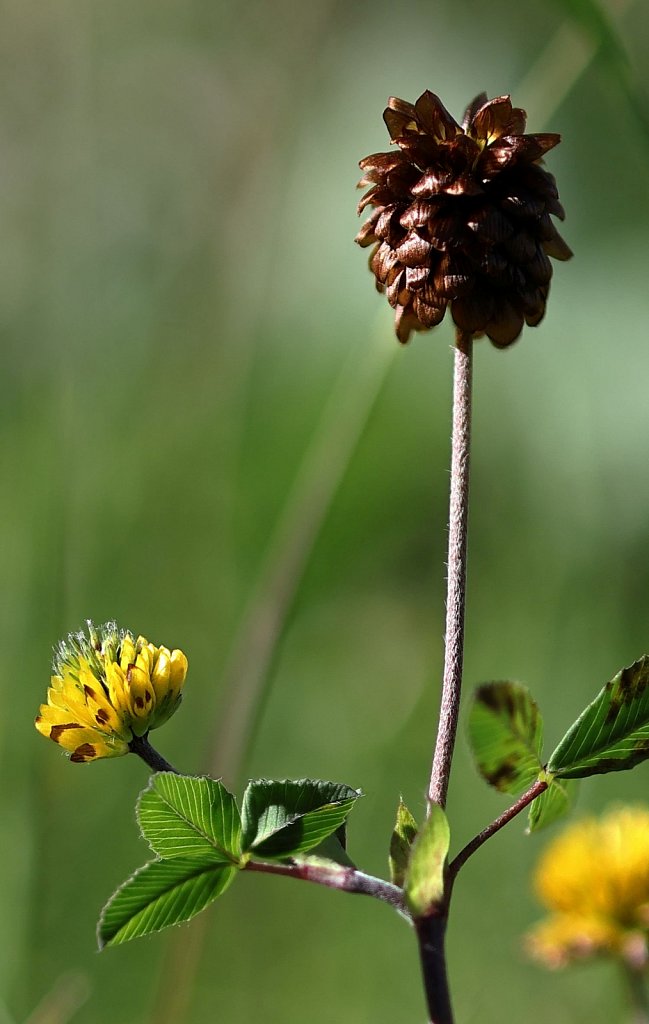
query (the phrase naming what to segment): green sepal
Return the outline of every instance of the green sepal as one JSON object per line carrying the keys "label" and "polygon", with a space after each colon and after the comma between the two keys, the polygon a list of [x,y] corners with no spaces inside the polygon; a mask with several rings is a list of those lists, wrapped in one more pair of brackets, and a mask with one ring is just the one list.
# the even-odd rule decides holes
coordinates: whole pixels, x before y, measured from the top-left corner
{"label": "green sepal", "polygon": [[555,779],[546,772],[542,772],[540,777],[548,782],[548,788],[531,802],[528,813],[528,833],[536,832],[548,826],[569,812],[574,804],[578,785],[576,781]]}
{"label": "green sepal", "polygon": [[241,820],[234,796],[227,791],[221,782],[209,778],[182,776],[169,771],[153,774],[147,788],[141,793],[137,806],[137,816],[143,836],[157,855],[165,859],[192,855],[209,857],[218,863],[237,863],[241,854]]}
{"label": "green sepal", "polygon": [[468,737],[478,771],[489,784],[500,791],[516,795],[522,792],[532,784],[542,770],[541,755],[543,736],[543,724],[538,706],[525,686],[517,682],[499,681],[484,684],[476,690],[468,719]]}
{"label": "green sepal", "polygon": [[550,773],[558,778],[577,778],[629,769],[649,758],[649,656],[645,655],[630,666],[622,669],[604,687],[564,736],[551,756],[547,766]]}
{"label": "green sepal", "polygon": [[450,840],[449,824],[444,811],[438,804],[430,804],[429,815],[412,845],[404,886],[406,902],[414,917],[428,916],[443,905],[445,898],[445,872]]}
{"label": "green sepal", "polygon": [[189,856],[163,860],[155,860],[138,869],[112,896],[102,911],[97,932],[99,948],[119,944],[191,919],[224,892],[238,872],[236,867],[216,864],[212,858]]}
{"label": "green sepal", "polygon": [[412,845],[417,835],[418,827],[414,818],[400,797],[394,828],[390,839],[389,856],[390,881],[403,888]]}
{"label": "green sepal", "polygon": [[355,802],[361,795],[360,791],[345,785],[324,781],[306,780],[286,780],[281,781],[259,780],[251,782],[245,792],[242,804],[242,848],[253,856],[268,859],[283,859],[312,850],[333,834],[339,832]]}

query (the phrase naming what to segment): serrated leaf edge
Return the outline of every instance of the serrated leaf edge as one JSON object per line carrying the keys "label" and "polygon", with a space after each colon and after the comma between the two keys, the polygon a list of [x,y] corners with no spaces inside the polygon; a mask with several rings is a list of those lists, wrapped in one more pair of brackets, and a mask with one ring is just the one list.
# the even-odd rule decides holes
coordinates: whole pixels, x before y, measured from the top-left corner
{"label": "serrated leaf edge", "polygon": [[[139,876],[153,864],[178,862],[181,858],[164,858],[156,857],[135,869],[114,891],[102,908],[100,914],[96,929],[96,935],[99,952],[113,944],[113,939],[104,940],[102,936],[102,929],[107,911],[119,894]],[[193,856],[187,856],[186,860],[196,862],[197,874],[208,872],[232,872],[231,879],[234,880],[234,872],[238,865],[219,862],[215,862],[207,857]],[[213,899],[177,924],[184,923],[189,921],[223,893],[220,893]],[[153,934],[163,930],[171,925],[163,925],[158,928],[153,928],[145,934]],[[193,876],[189,875],[184,881],[187,881]],[[132,937],[146,937],[144,935]]]}
{"label": "serrated leaf edge", "polygon": [[[159,798],[172,813],[189,826],[211,846],[217,851],[226,856],[229,863],[235,866],[239,863],[241,854],[228,849],[217,842],[193,819],[188,817],[169,802],[167,798],[156,788],[156,781],[162,776],[170,776],[176,778],[173,772],[158,772],[151,777],[148,784],[139,795],[136,804],[136,817],[141,833],[147,844],[158,860],[170,860],[175,858],[168,856],[161,856],[149,839],[147,835],[141,819],[141,807],[143,799],[151,794]],[[221,810],[223,811],[223,802],[221,788],[230,797],[238,818],[238,844],[240,849],[242,832],[240,814],[235,798],[218,779],[213,779],[208,776],[180,776],[180,778],[218,784]],[[177,857],[194,856],[198,858],[207,856],[204,851],[193,853],[189,850],[178,854]],[[234,841],[237,830],[234,822],[234,829],[230,829],[231,837]]]}

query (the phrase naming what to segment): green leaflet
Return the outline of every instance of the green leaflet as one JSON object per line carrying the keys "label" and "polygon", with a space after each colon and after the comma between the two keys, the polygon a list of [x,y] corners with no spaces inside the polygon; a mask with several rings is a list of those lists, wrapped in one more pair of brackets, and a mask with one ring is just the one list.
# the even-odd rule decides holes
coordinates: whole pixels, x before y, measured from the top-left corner
{"label": "green leaflet", "polygon": [[340,829],[361,792],[341,784],[306,779],[295,781],[275,781],[261,780],[250,783],[244,795],[242,807],[242,840],[243,850],[261,858],[287,858],[314,848]]}
{"label": "green leaflet", "polygon": [[168,771],[153,775],[147,788],[142,793],[137,804],[137,816],[143,835],[157,855],[165,859],[190,855],[206,856],[223,863],[237,863],[241,853],[241,822],[235,799],[220,782],[212,779],[181,776]]}
{"label": "green leaflet", "polygon": [[558,778],[576,778],[628,769],[649,758],[649,656],[644,656],[632,665],[623,669],[605,686],[568,731],[553,753],[548,763],[548,771]]}
{"label": "green leaflet", "polygon": [[577,782],[570,780],[555,780],[548,777],[549,787],[530,804],[528,815],[528,832],[532,833],[547,827],[572,809],[576,794]]}
{"label": "green leaflet", "polygon": [[108,945],[116,945],[184,921],[188,921],[224,892],[237,872],[237,868],[215,864],[213,860],[190,856],[150,862],[139,869],[115,892],[102,911],[97,932],[100,949]]}
{"label": "green leaflet", "polygon": [[503,792],[519,794],[534,782],[542,768],[540,757],[543,737],[543,724],[539,709],[526,687],[516,682],[503,681],[484,684],[476,690],[468,721],[468,736],[473,755],[479,772],[490,785]]}

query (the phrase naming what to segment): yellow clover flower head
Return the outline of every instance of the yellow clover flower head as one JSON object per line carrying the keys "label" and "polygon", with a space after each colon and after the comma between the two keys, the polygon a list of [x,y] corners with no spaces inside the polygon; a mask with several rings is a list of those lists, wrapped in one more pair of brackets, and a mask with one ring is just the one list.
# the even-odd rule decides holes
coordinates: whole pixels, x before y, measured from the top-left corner
{"label": "yellow clover flower head", "polygon": [[163,724],[176,710],[180,703],[188,665],[184,652],[153,645],[143,636],[134,637],[128,630],[119,630],[113,621],[97,628],[88,620],[88,635],[81,633],[72,634],[55,649],[52,677],[46,704],[41,705],[35,724],[38,731],[63,747],[73,762],[80,763],[106,757],[120,756],[129,752],[131,742]]}
{"label": "yellow clover flower head", "polygon": [[538,898],[553,913],[531,930],[527,937],[528,952],[548,967],[558,967],[599,954],[604,954],[625,959],[637,967],[647,963],[649,948],[649,809],[629,806],[614,808],[600,818],[587,818],[569,827],[547,847],[537,866],[534,881]]}

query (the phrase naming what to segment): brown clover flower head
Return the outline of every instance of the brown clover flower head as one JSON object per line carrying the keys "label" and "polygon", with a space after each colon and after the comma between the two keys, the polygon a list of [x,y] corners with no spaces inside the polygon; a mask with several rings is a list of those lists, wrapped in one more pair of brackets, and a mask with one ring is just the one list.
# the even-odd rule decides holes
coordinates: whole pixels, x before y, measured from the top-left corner
{"label": "brown clover flower head", "polygon": [[460,127],[435,94],[426,90],[414,104],[392,97],[383,115],[395,150],[368,156],[359,163],[364,175],[358,187],[371,186],[359,204],[359,215],[367,206],[374,209],[355,239],[362,247],[372,246],[369,263],[379,291],[384,292],[395,311],[396,335],[405,344],[413,331],[430,329],[441,322],[448,306],[457,328],[475,337],[486,334],[497,347],[507,347],[518,338],[525,323],[535,327],[544,316],[552,270],[550,257],[566,261],[573,254],[555,227],[552,216],[564,218],[554,178],[541,166],[543,155],[561,141],[558,134],[525,134],[526,114],[505,96],[488,100],[484,92],[469,104]]}

